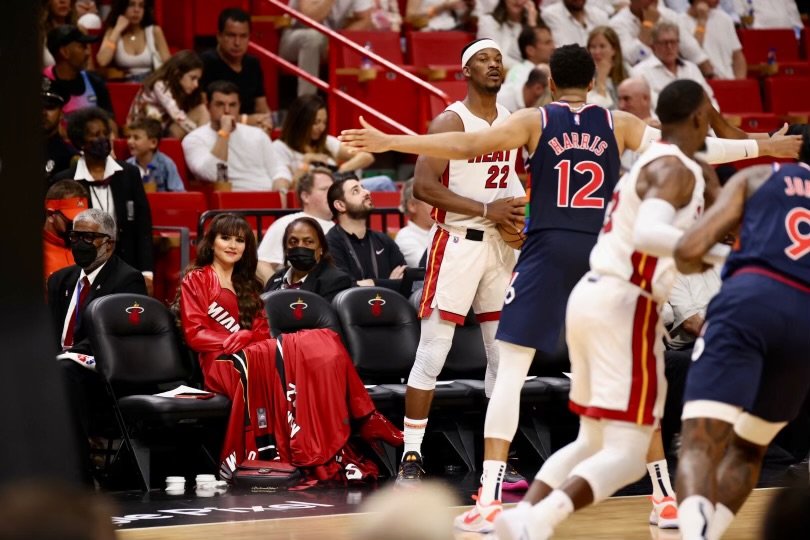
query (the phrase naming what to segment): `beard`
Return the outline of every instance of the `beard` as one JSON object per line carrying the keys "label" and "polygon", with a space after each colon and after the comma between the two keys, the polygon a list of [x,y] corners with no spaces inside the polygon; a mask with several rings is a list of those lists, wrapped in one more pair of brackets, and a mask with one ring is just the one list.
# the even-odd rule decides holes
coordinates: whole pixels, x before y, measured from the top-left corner
{"label": "beard", "polygon": [[347,203],[347,208],[346,213],[349,218],[359,220],[367,218],[370,214],[374,207],[367,207],[364,202],[356,205],[351,205]]}

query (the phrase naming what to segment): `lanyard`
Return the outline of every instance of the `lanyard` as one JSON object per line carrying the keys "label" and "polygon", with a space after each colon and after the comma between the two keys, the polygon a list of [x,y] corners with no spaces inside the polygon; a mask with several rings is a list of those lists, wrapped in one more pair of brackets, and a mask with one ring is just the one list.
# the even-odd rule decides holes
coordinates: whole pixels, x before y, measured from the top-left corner
{"label": "lanyard", "polygon": [[[347,232],[341,227],[337,225],[338,228],[344,243],[348,249],[350,255],[361,272],[361,279],[366,279],[365,271],[354,249]],[[378,266],[374,249],[373,237],[370,230],[367,230],[367,233],[369,241],[369,248],[372,267],[373,276],[374,280],[378,278]]]}

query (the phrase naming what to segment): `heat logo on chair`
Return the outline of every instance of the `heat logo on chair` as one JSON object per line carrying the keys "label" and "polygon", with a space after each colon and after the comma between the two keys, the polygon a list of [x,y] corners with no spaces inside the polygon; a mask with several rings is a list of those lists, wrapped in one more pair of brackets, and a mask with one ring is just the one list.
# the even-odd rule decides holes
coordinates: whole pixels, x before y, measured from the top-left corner
{"label": "heat logo on chair", "polygon": [[289,307],[293,311],[293,315],[296,320],[301,320],[303,317],[303,310],[307,309],[308,305],[299,297],[296,302],[290,304]]}
{"label": "heat logo on chair", "polygon": [[368,302],[371,307],[371,312],[375,317],[379,317],[382,313],[382,307],[387,302],[382,298],[380,294],[377,294],[375,298],[370,299]]}
{"label": "heat logo on chair", "polygon": [[140,315],[144,312],[144,308],[140,306],[136,301],[132,306],[126,308],[125,310],[128,315],[129,323],[133,325],[140,325]]}

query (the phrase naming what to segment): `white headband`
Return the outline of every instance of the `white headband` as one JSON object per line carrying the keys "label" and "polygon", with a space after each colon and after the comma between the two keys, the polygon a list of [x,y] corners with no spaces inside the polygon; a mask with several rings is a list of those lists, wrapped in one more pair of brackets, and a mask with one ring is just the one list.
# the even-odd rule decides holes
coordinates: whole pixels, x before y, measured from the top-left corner
{"label": "white headband", "polygon": [[462,56],[461,62],[461,66],[464,67],[472,57],[483,49],[492,48],[496,49],[500,54],[501,50],[498,44],[493,39],[483,39],[474,43],[465,50]]}

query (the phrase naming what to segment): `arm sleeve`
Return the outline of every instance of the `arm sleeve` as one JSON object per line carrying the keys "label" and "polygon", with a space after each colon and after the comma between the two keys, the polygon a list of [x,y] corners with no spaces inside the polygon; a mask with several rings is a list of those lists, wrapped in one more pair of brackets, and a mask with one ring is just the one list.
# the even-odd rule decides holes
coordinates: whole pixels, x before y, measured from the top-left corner
{"label": "arm sleeve", "polygon": [[183,279],[181,286],[180,311],[183,331],[186,342],[190,348],[197,352],[214,352],[222,349],[222,343],[229,334],[223,329],[212,330],[207,313],[208,303],[208,297],[211,293],[211,289],[206,282],[204,272],[200,270],[195,270],[188,273]]}
{"label": "arm sleeve", "polygon": [[156,100],[162,108],[164,108],[173,121],[175,122],[188,132],[192,131],[198,127],[194,122],[189,119],[185,112],[179,106],[169,90],[161,80],[154,83],[153,94]]}
{"label": "arm sleeve", "polygon": [[702,157],[710,164],[715,164],[726,163],[744,159],[754,158],[759,156],[759,148],[756,140],[750,139],[722,139],[714,137],[707,137],[705,153]]}
{"label": "arm sleeve", "polygon": [[209,144],[201,134],[195,130],[182,139],[182,145],[186,161],[189,168],[197,179],[212,182],[216,180],[216,168],[220,160],[215,157],[211,152],[214,143]]}
{"label": "arm sleeve", "polygon": [[673,257],[675,246],[684,232],[672,225],[677,210],[669,202],[656,198],[650,198],[642,201],[639,207],[634,228],[633,241],[634,248],[642,252],[658,257]]}

